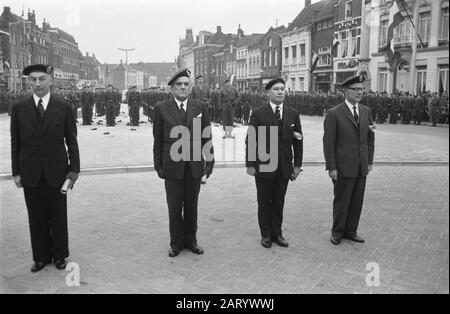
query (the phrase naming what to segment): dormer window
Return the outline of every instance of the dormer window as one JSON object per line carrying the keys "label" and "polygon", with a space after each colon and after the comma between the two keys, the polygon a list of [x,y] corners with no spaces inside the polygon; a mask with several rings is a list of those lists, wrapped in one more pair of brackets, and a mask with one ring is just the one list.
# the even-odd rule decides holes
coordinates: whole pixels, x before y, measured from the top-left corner
{"label": "dormer window", "polygon": [[352,1],[349,1],[345,3],[345,18],[348,19],[352,18]]}

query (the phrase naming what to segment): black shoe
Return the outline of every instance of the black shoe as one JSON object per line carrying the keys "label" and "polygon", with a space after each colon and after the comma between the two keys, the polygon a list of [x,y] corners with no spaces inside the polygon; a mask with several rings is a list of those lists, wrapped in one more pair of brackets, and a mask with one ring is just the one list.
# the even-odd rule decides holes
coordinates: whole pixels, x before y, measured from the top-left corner
{"label": "black shoe", "polygon": [[175,256],[179,255],[180,251],[181,250],[170,248],[169,251],[169,257],[177,257]]}
{"label": "black shoe", "polygon": [[59,260],[55,260],[55,267],[59,270],[65,270],[66,268],[67,263],[65,259],[57,259]]}
{"label": "black shoe", "polygon": [[283,247],[288,247],[289,245],[288,241],[287,241],[281,236],[279,236],[275,238],[274,241],[276,243],[280,246]]}
{"label": "black shoe", "polygon": [[266,248],[271,248],[272,246],[272,242],[270,238],[262,238],[261,241],[262,246]]}
{"label": "black shoe", "polygon": [[195,245],[190,248],[191,252],[194,252],[192,253],[196,254],[200,255],[204,253],[204,251],[200,246],[196,245]]}
{"label": "black shoe", "polygon": [[37,272],[41,270],[45,267],[47,263],[41,262],[36,262],[32,265],[31,270],[32,273]]}
{"label": "black shoe", "polygon": [[339,245],[341,243],[341,239],[337,238],[335,238],[332,236],[330,240],[333,245]]}
{"label": "black shoe", "polygon": [[345,236],[343,237],[351,241],[359,243],[365,243],[365,240],[362,238],[358,236]]}

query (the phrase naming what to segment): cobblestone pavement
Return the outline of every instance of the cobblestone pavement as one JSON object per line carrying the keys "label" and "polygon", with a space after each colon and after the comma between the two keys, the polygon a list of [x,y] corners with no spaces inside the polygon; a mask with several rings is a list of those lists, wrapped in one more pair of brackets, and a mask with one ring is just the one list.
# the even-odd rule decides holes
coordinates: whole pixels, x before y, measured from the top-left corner
{"label": "cobblestone pavement", "polygon": [[[117,127],[112,128],[101,125],[85,126],[78,124],[81,165],[83,169],[90,168],[122,166],[139,166],[153,164],[153,155],[152,151],[153,143],[151,123],[143,123],[133,131],[126,124],[129,120],[128,115],[122,112]],[[385,162],[432,161],[449,162],[449,126],[442,126],[435,128],[425,125],[420,126],[399,124],[395,125],[384,124],[377,125],[375,162]],[[213,127],[213,139],[216,161],[244,161],[245,155],[244,143],[247,127],[238,124],[234,131],[236,138],[235,143],[232,139],[222,140],[222,129],[218,125]],[[304,162],[320,162],[324,161],[322,149],[323,118],[302,116],[302,123],[304,134]],[[0,174],[9,175],[11,171],[10,150],[9,117],[3,113],[0,117]],[[141,115],[141,122],[147,117]]]}
{"label": "cobblestone pavement", "polygon": [[[386,166],[376,167],[368,179],[367,192],[359,232],[366,240],[366,244],[357,244],[346,241],[336,247],[329,242],[331,219],[332,186],[323,167],[306,167],[300,179],[289,186],[286,198],[283,232],[290,243],[290,248],[273,247],[265,250],[260,244],[256,212],[256,192],[252,178],[245,175],[243,168],[216,169],[200,195],[198,239],[206,254],[198,256],[184,250],[176,259],[167,257],[169,240],[167,210],[163,185],[154,172],[82,176],[74,191],[69,192],[69,225],[71,261],[80,264],[81,287],[69,287],[64,283],[69,271],[58,271],[51,265],[36,274],[29,272],[32,262],[26,209],[22,191],[14,187],[12,182],[1,181],[0,292],[7,293],[292,293],[449,293],[449,167],[400,167]],[[379,287],[368,287],[364,281],[369,272],[365,267],[370,262],[379,263],[381,283]],[[418,130],[431,130],[425,127],[391,126],[388,130],[408,129],[415,132],[415,143],[420,136]],[[436,140],[428,152],[432,155],[439,150],[440,140]],[[319,119],[305,119],[305,129]],[[429,134],[421,136],[427,139],[434,138]],[[143,132],[137,134],[143,137],[149,136]],[[403,145],[415,146],[409,141]],[[381,139],[384,131],[380,126]],[[391,141],[390,135],[384,141]]]}

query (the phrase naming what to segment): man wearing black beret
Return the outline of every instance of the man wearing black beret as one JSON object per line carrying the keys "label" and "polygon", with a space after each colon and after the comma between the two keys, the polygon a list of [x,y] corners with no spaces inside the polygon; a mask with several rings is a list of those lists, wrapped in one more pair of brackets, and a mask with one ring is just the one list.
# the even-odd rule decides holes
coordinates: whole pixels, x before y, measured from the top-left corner
{"label": "man wearing black beret", "polygon": [[352,76],[343,82],[342,86],[345,90],[345,101],[331,109],[327,112],[324,125],[323,148],[327,169],[334,185],[333,218],[333,223],[331,241],[334,245],[339,245],[343,237],[355,242],[364,243],[363,239],[357,235],[357,231],[363,204],[367,176],[372,168],[374,153],[374,128],[370,109],[361,104],[364,89],[362,76]]}
{"label": "man wearing black beret", "polygon": [[[279,78],[269,81],[265,88],[268,95],[268,103],[253,110],[249,124],[249,131],[254,129],[256,137],[252,139],[249,132],[246,141],[246,165],[248,174],[254,176],[257,190],[258,218],[261,236],[261,245],[266,248],[270,248],[273,241],[283,247],[288,247],[289,243],[282,235],[282,226],[284,202],[289,180],[295,181],[301,172],[303,153],[303,138],[299,113],[294,109],[284,104],[286,93],[284,79]],[[268,148],[275,146],[276,150],[268,154],[275,159],[264,160],[259,154],[260,146],[266,145],[266,149],[261,149],[265,154]],[[265,138],[262,143],[258,142],[262,134],[257,134],[265,128]],[[270,132],[276,128],[275,143],[273,143]],[[273,162],[274,166],[270,169],[264,169]],[[252,155],[252,151],[257,153]]]}
{"label": "man wearing black beret", "polygon": [[[198,200],[201,184],[204,184],[212,172],[214,163],[211,128],[207,104],[188,98],[191,90],[190,73],[188,69],[177,72],[168,83],[171,88],[171,98],[158,102],[155,106],[155,118],[153,128],[154,144],[153,148],[155,169],[159,177],[165,180],[166,198],[168,203],[170,240],[169,257],[176,257],[183,248],[189,249],[195,254],[203,254],[204,250],[197,244],[197,216]],[[178,139],[171,136],[172,132],[178,133],[177,129],[181,130],[188,129],[189,140],[187,148],[183,146],[172,149]],[[200,137],[194,131],[199,125]],[[183,158],[179,159],[174,154],[181,154]],[[188,154],[187,158],[182,154]]]}
{"label": "man wearing black beret", "polygon": [[33,95],[18,103],[13,107],[11,117],[11,138],[12,172],[14,182],[18,188],[23,188],[28,214],[34,264],[30,271],[36,272],[42,269],[53,260],[57,269],[64,270],[66,265],[65,259],[69,256],[67,218],[67,195],[60,192],[65,180],[69,179],[68,189],[71,189],[77,180],[80,169],[80,162],[77,138],[77,130],[71,105],[50,93],[52,66],[39,64],[26,67],[23,72],[27,77],[33,89]]}

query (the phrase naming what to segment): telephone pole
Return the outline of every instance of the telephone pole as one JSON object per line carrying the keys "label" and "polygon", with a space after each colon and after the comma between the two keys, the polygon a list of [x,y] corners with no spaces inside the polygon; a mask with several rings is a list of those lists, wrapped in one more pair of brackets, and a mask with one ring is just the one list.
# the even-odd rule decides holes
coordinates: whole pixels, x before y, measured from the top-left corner
{"label": "telephone pole", "polygon": [[133,51],[136,49],[134,48],[128,49],[122,48],[118,48],[119,50],[124,51],[125,51],[126,55],[126,65],[128,65],[128,53],[129,51]]}

